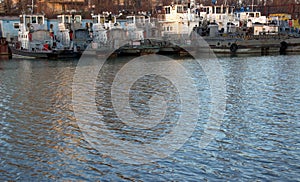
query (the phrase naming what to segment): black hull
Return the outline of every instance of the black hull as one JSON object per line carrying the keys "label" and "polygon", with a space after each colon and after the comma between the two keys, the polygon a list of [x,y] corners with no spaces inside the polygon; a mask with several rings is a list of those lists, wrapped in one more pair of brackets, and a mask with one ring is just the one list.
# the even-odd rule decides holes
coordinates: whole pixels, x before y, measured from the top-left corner
{"label": "black hull", "polygon": [[75,52],[72,50],[59,50],[47,51],[35,52],[26,50],[16,49],[15,47],[11,46],[11,50],[13,55],[17,55],[27,57],[36,58],[49,59],[66,58],[77,58],[81,56],[81,53],[77,52]]}

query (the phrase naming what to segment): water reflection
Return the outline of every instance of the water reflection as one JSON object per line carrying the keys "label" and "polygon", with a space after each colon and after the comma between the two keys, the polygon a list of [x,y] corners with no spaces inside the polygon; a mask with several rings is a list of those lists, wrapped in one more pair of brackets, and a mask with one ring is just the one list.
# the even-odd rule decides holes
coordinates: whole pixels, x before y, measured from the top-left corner
{"label": "water reflection", "polygon": [[[197,141],[200,137],[203,130],[203,125],[208,116],[210,94],[204,73],[188,61],[182,61],[185,67],[190,68],[199,80],[195,80],[199,92],[201,117],[195,133],[183,147],[170,157],[157,162],[141,165],[124,164],[114,160],[91,147],[84,137],[79,129],[73,112],[72,99],[72,83],[77,61],[18,60],[0,61],[0,180],[17,180],[24,181],[39,180],[43,181],[70,180],[110,180],[114,181],[127,180],[162,181],[201,180],[214,181],[243,180],[247,181],[258,180],[265,181],[269,180],[294,181],[299,180],[300,147],[299,143],[300,123],[300,86],[300,67],[299,56],[277,56],[273,57],[227,58],[220,60],[225,72],[227,87],[227,104],[224,121],[215,140],[203,150],[199,150]],[[112,71],[102,73],[103,80],[98,80],[98,112],[103,112],[108,122],[116,125],[117,119],[111,108],[109,92],[114,73],[123,65],[118,62],[112,62],[106,67]],[[154,89],[161,88],[160,92],[165,93],[165,88],[173,89],[167,81],[160,79],[160,85],[154,77],[140,79],[131,89],[132,108],[136,109],[135,104],[141,101],[136,96],[140,94],[148,99],[144,92],[140,92],[147,84],[158,83]],[[165,95],[168,99],[177,102],[176,95]],[[140,131],[135,137],[139,139],[144,134]],[[141,110],[136,110],[137,114],[142,111],[147,112],[147,106]],[[166,131],[163,125],[161,134]],[[157,136],[153,135],[152,140]]]}

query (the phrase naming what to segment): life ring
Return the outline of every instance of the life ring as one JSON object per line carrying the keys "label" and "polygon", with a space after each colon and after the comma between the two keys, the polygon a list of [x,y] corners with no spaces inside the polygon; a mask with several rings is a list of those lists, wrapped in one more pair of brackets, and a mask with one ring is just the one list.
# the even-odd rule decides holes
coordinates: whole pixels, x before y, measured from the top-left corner
{"label": "life ring", "polygon": [[280,43],[280,53],[284,53],[286,50],[288,46],[288,43],[284,41]]}
{"label": "life ring", "polygon": [[233,43],[232,45],[231,43],[230,50],[233,54],[234,53],[237,51],[238,47],[239,46],[235,43]]}
{"label": "life ring", "polygon": [[42,51],[43,50],[44,51],[48,51],[49,49],[49,44],[44,44],[43,47]]}

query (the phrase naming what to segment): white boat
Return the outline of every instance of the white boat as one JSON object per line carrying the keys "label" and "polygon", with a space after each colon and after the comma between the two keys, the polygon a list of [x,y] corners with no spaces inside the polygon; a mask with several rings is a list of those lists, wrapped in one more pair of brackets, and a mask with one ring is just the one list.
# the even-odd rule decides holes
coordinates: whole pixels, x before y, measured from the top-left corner
{"label": "white boat", "polygon": [[235,8],[234,6],[222,5],[206,6],[200,5],[197,9],[197,11],[199,11],[200,16],[203,21],[201,22],[206,22],[209,24],[217,24],[218,26],[218,30],[225,33],[231,32],[235,32],[237,27],[239,26],[239,21],[240,20],[236,19],[234,12]]}
{"label": "white boat", "polygon": [[92,39],[93,37],[92,44],[92,48],[95,49],[102,47],[107,46],[108,42],[108,31],[115,28],[119,28],[119,26],[116,21],[116,16],[114,16],[110,14],[107,12],[100,14],[92,15],[92,23],[93,21],[92,30]]}
{"label": "white boat", "polygon": [[18,34],[18,39],[11,44],[10,47],[13,54],[18,55],[37,58],[50,58],[55,57],[53,58],[62,57],[74,57],[78,56],[78,53],[74,52],[72,49],[64,47],[60,42],[56,42],[53,38],[51,32],[47,28],[47,24],[45,23],[45,19],[44,15],[26,14],[21,14],[20,17],[20,28]]}
{"label": "white boat", "polygon": [[212,24],[218,25],[218,30],[225,33],[231,32],[235,32],[237,27],[239,26],[239,20],[236,19],[234,12],[235,7],[226,5],[205,6],[201,5],[195,5],[192,0],[190,4],[173,4],[168,6],[164,6],[162,12],[158,16],[158,22],[160,23],[162,31],[162,36],[170,34],[185,34],[189,35],[195,27],[204,26]]}
{"label": "white boat", "polygon": [[58,23],[59,29],[59,31],[56,36],[56,41],[60,42],[62,46],[63,45],[64,49],[73,49],[75,53],[76,52],[82,53],[90,43],[92,41],[91,32],[89,25],[85,25],[87,26],[85,28],[82,24],[82,19],[81,15],[71,14],[63,14],[57,16],[59,24]]}
{"label": "white boat", "polygon": [[158,22],[161,28],[161,35],[163,36],[167,36],[173,34],[184,34],[188,35],[192,32],[193,28],[193,27],[198,26],[200,21],[202,21],[199,14],[194,10],[196,9],[191,9],[188,4],[171,4],[173,5],[164,6],[162,12],[157,16]]}

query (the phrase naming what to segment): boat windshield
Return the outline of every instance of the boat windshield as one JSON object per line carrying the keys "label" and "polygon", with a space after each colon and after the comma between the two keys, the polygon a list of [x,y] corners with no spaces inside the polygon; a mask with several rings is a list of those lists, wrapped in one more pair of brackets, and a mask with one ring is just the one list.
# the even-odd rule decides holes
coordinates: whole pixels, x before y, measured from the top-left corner
{"label": "boat windshield", "polygon": [[81,17],[79,16],[75,16],[75,23],[81,23]]}
{"label": "boat windshield", "polygon": [[94,16],[93,19],[93,23],[98,23],[98,16]]}
{"label": "boat windshield", "polygon": [[44,24],[44,21],[42,16],[39,16],[38,19],[38,24]]}

